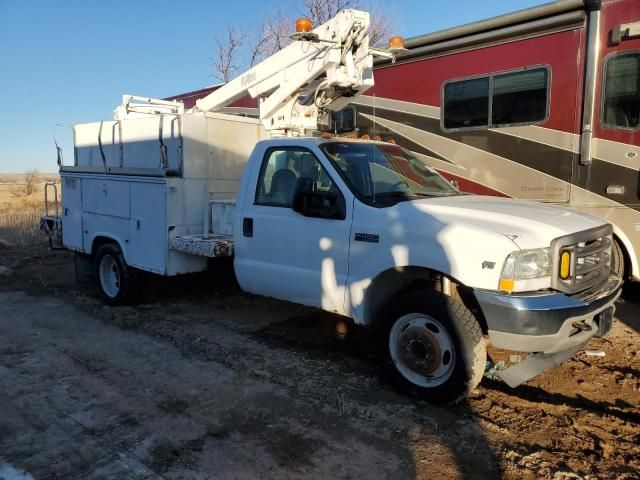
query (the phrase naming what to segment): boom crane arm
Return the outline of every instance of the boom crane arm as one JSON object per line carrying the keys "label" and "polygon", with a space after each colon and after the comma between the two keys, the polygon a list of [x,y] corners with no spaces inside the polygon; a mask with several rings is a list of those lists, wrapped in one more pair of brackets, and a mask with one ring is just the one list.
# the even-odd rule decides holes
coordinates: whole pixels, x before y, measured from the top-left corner
{"label": "boom crane arm", "polygon": [[374,84],[372,69],[374,55],[395,61],[396,55],[406,52],[401,37],[391,37],[389,50],[370,47],[368,31],[370,24],[369,14],[363,11],[348,9],[340,12],[333,18],[312,30],[310,19],[301,19],[296,22],[297,32],[292,35],[292,43],[197,102],[191,110],[185,112],[181,102],[159,100],[128,95],[123,95],[123,103],[114,110],[114,118],[118,120],[161,114],[183,115],[187,113],[216,112],[247,95],[259,99],[259,116],[266,130],[274,136],[287,135],[304,135],[306,131],[317,129],[319,117],[331,110],[340,110],[350,102],[352,97],[362,94]]}
{"label": "boom crane arm", "polygon": [[264,127],[274,135],[302,135],[307,130],[317,129],[318,117],[329,110],[339,110],[348,104],[351,98],[363,93],[374,84],[372,69],[374,55],[393,59],[397,52],[370,48],[368,32],[370,21],[368,12],[349,9],[340,12],[332,19],[312,30],[302,31],[292,35],[292,43],[209,95],[197,101],[193,111],[210,112],[218,111],[246,95],[259,99],[259,115]]}

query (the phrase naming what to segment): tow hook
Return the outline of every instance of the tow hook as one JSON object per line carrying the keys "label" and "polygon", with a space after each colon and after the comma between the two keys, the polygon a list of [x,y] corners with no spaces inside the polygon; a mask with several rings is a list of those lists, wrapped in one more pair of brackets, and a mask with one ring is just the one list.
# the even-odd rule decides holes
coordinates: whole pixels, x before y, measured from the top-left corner
{"label": "tow hook", "polygon": [[[582,321],[577,321],[572,323],[572,327],[578,330],[579,331],[590,331],[594,328],[590,325],[588,325],[584,320]],[[577,333],[579,332],[573,332],[575,333],[573,334]]]}

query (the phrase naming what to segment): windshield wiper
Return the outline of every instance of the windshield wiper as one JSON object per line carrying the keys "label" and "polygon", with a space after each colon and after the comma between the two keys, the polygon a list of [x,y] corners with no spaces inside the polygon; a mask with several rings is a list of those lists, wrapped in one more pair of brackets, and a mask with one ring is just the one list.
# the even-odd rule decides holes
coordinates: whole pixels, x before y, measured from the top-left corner
{"label": "windshield wiper", "polygon": [[428,193],[430,194],[424,193],[420,195],[429,196],[434,196],[438,197],[443,196],[455,196],[460,195],[463,193],[456,191],[451,191],[447,192],[438,192]]}
{"label": "windshield wiper", "polygon": [[419,196],[412,192],[398,191],[388,191],[374,194],[370,197],[374,204],[378,201],[384,202],[385,200],[390,201],[408,201]]}
{"label": "windshield wiper", "polygon": [[381,198],[390,197],[394,198],[399,197],[407,197],[419,195],[413,192],[401,191],[385,191],[387,192],[382,192],[376,193],[371,196],[374,198]]}
{"label": "windshield wiper", "polygon": [[429,193],[425,192],[417,192],[395,191],[390,191],[386,192],[375,193],[374,197],[390,197],[394,198],[399,197],[432,197],[453,195],[457,195],[457,192],[433,192]]}

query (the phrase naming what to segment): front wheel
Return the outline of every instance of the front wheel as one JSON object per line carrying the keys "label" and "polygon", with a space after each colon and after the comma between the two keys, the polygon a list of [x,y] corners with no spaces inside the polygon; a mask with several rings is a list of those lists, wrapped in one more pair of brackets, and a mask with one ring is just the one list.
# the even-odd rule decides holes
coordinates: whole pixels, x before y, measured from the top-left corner
{"label": "front wheel", "polygon": [[471,312],[460,302],[438,292],[420,291],[410,291],[397,297],[382,314],[381,344],[385,370],[392,383],[403,392],[435,403],[457,402],[463,399],[480,383],[486,364],[486,346],[480,326]]}
{"label": "front wheel", "polygon": [[132,302],[136,293],[135,273],[126,263],[120,248],[115,244],[109,243],[101,246],[98,250],[95,257],[95,272],[100,295],[103,301],[109,305],[120,305],[127,304]]}

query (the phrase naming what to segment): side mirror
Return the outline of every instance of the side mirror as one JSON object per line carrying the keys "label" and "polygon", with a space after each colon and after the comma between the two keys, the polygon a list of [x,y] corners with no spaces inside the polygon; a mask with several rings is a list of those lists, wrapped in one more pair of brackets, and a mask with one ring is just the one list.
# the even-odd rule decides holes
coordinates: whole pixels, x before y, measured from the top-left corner
{"label": "side mirror", "polygon": [[334,219],[346,219],[346,206],[344,198],[340,192],[334,187],[327,191],[314,191],[314,181],[308,178],[299,178],[296,182],[294,189],[292,205],[292,209],[304,216],[317,218]]}

